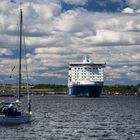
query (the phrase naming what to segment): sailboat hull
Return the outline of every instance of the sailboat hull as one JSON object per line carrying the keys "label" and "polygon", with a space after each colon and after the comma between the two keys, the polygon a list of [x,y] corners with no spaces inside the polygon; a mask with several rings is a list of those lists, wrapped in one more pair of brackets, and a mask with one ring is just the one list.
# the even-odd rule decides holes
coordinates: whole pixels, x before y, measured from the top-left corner
{"label": "sailboat hull", "polygon": [[0,124],[5,125],[15,125],[20,124],[27,123],[31,122],[31,115],[27,113],[22,113],[24,114],[21,114],[21,116],[8,117],[10,116],[5,117],[5,115],[0,115]]}

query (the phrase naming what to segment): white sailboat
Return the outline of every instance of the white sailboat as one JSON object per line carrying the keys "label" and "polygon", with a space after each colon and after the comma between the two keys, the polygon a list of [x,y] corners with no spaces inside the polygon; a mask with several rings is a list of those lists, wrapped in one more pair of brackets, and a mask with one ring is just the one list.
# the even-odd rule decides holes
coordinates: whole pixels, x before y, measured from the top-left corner
{"label": "white sailboat", "polygon": [[20,9],[20,43],[19,60],[19,84],[18,99],[14,102],[2,102],[0,105],[0,124],[5,125],[13,125],[27,123],[31,122],[31,101],[29,97],[29,92],[28,95],[28,111],[25,112],[21,111],[20,107],[22,104],[20,100],[21,92],[21,61],[22,55],[21,57],[22,53],[21,51],[22,49],[22,22],[23,18],[22,13],[22,9]]}

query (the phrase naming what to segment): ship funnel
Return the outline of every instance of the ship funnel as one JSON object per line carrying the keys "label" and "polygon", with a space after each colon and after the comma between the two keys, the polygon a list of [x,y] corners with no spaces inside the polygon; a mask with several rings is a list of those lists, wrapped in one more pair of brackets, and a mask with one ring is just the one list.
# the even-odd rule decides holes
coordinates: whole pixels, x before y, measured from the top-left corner
{"label": "ship funnel", "polygon": [[88,56],[84,56],[83,62],[86,63],[91,63],[91,61],[89,57]]}

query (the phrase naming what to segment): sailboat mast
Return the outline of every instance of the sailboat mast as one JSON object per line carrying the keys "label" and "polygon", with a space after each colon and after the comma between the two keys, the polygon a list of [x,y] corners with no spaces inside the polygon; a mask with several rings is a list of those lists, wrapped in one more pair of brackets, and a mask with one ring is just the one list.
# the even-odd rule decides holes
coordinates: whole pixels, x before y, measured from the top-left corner
{"label": "sailboat mast", "polygon": [[23,18],[22,13],[22,9],[20,9],[20,44],[19,57],[19,87],[18,100],[20,100],[21,88],[21,66],[22,52],[21,54],[22,48],[22,24],[23,20],[22,22]]}

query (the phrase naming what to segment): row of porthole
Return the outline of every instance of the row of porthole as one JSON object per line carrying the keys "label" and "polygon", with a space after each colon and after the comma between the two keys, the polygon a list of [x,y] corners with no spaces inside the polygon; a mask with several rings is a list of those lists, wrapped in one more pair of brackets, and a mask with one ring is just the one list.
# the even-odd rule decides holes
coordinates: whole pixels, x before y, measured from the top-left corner
{"label": "row of porthole", "polygon": [[103,73],[89,73],[91,74],[85,73],[76,73],[73,75],[88,75],[93,76],[94,75],[98,76],[102,76]]}
{"label": "row of porthole", "polygon": [[80,71],[76,70],[72,72],[74,72],[76,73],[77,72],[81,72],[79,73],[83,72],[87,73],[92,72],[98,72],[99,73],[104,71],[97,71],[99,70],[94,71],[96,70],[92,71],[82,71],[84,70]]}
{"label": "row of porthole", "polygon": [[95,79],[102,79],[104,77],[89,77],[91,78],[87,77],[82,77],[84,76],[80,77],[76,76],[73,78],[78,79],[84,79],[82,78],[87,79],[92,79],[90,78]]}
{"label": "row of porthole", "polygon": [[[94,81],[103,81],[103,79],[93,79],[95,80],[91,79],[89,80]],[[75,81],[80,81],[85,80],[87,79],[75,79]]]}
{"label": "row of porthole", "polygon": [[102,69],[100,67],[96,68],[84,68],[80,67],[82,68],[79,67],[78,68],[74,68],[75,70],[79,70],[82,69],[80,70],[86,69],[84,70],[90,69],[88,70],[94,69],[92,70],[97,69],[95,70],[100,69]]}

